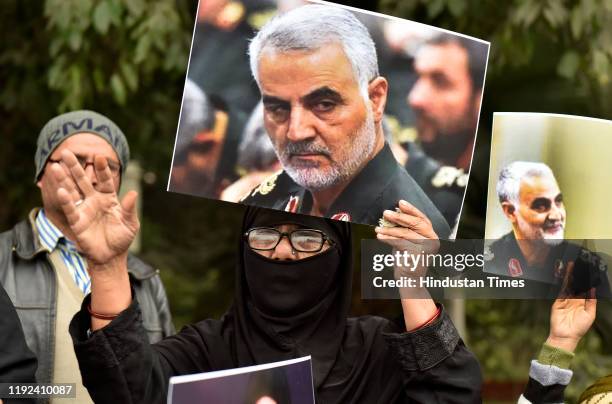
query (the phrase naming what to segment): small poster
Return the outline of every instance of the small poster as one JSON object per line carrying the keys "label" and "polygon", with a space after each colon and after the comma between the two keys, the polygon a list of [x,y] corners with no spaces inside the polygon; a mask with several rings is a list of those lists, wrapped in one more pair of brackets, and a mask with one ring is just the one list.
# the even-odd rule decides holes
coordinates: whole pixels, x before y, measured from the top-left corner
{"label": "small poster", "polygon": [[312,374],[311,356],[306,357],[260,365],[223,370],[182,376],[171,377],[168,392],[168,404],[304,404],[315,404]]}

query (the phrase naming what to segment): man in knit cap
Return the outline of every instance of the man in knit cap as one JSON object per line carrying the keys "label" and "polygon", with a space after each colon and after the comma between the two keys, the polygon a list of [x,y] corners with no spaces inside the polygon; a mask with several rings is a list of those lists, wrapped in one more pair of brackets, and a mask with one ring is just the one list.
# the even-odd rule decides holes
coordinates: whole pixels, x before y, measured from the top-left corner
{"label": "man in knit cap", "polygon": [[[72,152],[96,189],[111,183],[96,177],[94,166],[106,165],[113,185],[104,191],[113,195],[117,193],[129,159],[129,147],[125,136],[119,127],[107,117],[92,111],[81,110],[62,114],[50,120],[41,131],[36,145],[34,182],[41,192],[42,208],[33,209],[26,220],[19,223],[10,231],[0,234],[0,280],[16,308],[22,324],[28,345],[38,358],[37,382],[42,383],[76,383],[76,397],[74,402],[83,403],[92,402],[81,382],[81,377],[68,330],[70,319],[80,310],[83,299],[90,291],[88,267],[95,264],[79,253],[79,246],[73,242],[74,238],[56,195],[59,185],[51,171],[53,165],[69,170],[61,161],[62,154]],[[128,258],[129,275],[133,290],[143,308],[143,322],[150,341],[155,342],[174,332],[165,291],[157,271],[131,254]],[[131,191],[123,202],[136,203],[136,194]],[[113,238],[112,233],[100,237]]]}

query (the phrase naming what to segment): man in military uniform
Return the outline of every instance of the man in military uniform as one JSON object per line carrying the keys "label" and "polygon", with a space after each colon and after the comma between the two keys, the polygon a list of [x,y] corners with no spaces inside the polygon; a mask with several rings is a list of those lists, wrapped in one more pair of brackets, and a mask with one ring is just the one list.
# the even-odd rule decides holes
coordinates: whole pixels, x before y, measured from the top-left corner
{"label": "man in military uniform", "polygon": [[446,238],[450,232],[449,226],[431,201],[408,173],[396,162],[383,134],[382,125],[388,85],[387,80],[379,75],[375,47],[366,28],[348,11],[333,6],[307,5],[289,12],[265,25],[250,44],[251,69],[262,94],[264,109],[264,123],[283,168],[252,191],[241,201],[254,205],[368,224],[391,225],[382,212],[397,209],[400,200],[405,200],[425,215],[439,238]]}
{"label": "man in military uniform", "polygon": [[530,162],[516,161],[502,168],[497,185],[497,194],[504,213],[512,225],[512,231],[493,243],[485,249],[485,272],[513,278],[524,278],[538,285],[545,295],[532,297],[547,297],[549,290],[554,297],[561,285],[567,271],[571,271],[572,279],[571,288],[575,294],[584,293],[595,287],[599,296],[610,296],[610,288],[607,276],[607,265],[598,255],[573,243],[564,240],[564,231],[566,219],[566,212],[561,192],[552,171],[546,164]]}

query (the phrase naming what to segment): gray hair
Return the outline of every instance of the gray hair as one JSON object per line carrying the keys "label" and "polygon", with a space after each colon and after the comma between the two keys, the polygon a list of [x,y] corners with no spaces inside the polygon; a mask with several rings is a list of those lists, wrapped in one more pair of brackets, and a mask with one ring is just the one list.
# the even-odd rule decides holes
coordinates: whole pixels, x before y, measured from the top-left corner
{"label": "gray hair", "polygon": [[275,17],[266,24],[262,28],[252,40],[249,47],[250,65],[253,76],[260,88],[258,65],[261,53],[265,49],[270,49],[282,52],[293,51],[315,51],[325,45],[335,43],[340,43],[352,67],[357,82],[363,95],[367,98],[367,88],[370,81],[379,75],[377,57],[375,45],[366,27],[350,12],[337,6],[319,5],[306,5]]}
{"label": "gray hair", "polygon": [[518,204],[521,180],[524,178],[545,177],[555,178],[551,169],[548,165],[539,162],[515,161],[505,166],[500,173],[496,189],[500,203],[508,201],[513,203]]}

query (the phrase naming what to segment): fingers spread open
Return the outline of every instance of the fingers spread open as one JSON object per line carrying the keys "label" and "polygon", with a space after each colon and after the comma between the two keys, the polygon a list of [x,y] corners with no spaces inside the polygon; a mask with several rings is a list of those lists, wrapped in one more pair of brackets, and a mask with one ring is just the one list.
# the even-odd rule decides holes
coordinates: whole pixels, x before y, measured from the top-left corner
{"label": "fingers spread open", "polygon": [[81,199],[81,196],[74,181],[67,168],[67,167],[59,163],[52,163],[50,166],[51,173],[54,177],[59,187],[60,187],[67,191],[72,201],[76,202]]}
{"label": "fingers spread open", "polygon": [[92,184],[90,180],[87,176],[83,168],[78,161],[75,155],[69,150],[64,150],[61,155],[62,161],[68,168],[81,193],[86,197],[93,195],[95,191]]}
{"label": "fingers spread open", "polygon": [[115,192],[115,188],[112,175],[107,161],[104,157],[100,156],[95,156],[94,161],[95,173],[98,181],[97,188],[98,191],[106,193],[110,193]]}
{"label": "fingers spread open", "polygon": [[139,224],[136,207],[137,205],[137,201],[138,193],[134,191],[129,191],[122,199],[121,203],[124,219],[132,226],[135,231],[138,230]]}
{"label": "fingers spread open", "polygon": [[57,192],[57,196],[62,209],[67,219],[68,223],[71,227],[77,224],[78,220],[79,222],[80,215],[76,207],[75,203],[70,194],[66,189],[62,188],[58,188]]}

